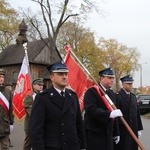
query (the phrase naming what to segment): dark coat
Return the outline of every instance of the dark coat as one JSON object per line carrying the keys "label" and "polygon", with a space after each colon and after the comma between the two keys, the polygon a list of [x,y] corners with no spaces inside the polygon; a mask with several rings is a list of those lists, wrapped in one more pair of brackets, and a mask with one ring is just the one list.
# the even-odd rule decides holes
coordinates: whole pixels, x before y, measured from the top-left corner
{"label": "dark coat", "polygon": [[77,96],[72,90],[66,89],[65,94],[65,101],[63,107],[62,104],[62,98],[58,92],[52,87],[50,87],[50,88],[37,95],[33,104],[31,114],[31,121],[30,119],[31,127],[31,137],[32,149],[35,150],[79,150],[83,148],[85,148],[85,136],[82,122],[82,118],[78,100]]}
{"label": "dark coat", "polygon": [[[85,117],[84,122],[86,133],[87,146],[87,150],[113,150],[113,136],[115,136],[119,135],[118,130],[117,118],[115,121],[109,118],[110,114],[109,110],[106,107],[104,103],[99,95],[96,90],[92,87],[93,88],[88,89],[84,97],[85,113]],[[113,102],[115,103],[115,101],[116,97],[115,94],[111,89],[108,95]]]}
{"label": "dark coat", "polygon": [[[138,131],[143,129],[143,128],[142,124],[138,107],[137,102],[136,96],[132,93],[129,96],[122,88],[117,95],[117,107],[122,111],[124,119],[125,119],[128,124],[135,134],[137,137],[138,135]],[[119,120],[120,137],[120,141],[116,146],[115,150],[138,150],[138,146],[137,145],[129,133],[126,128],[123,124],[121,120]]]}

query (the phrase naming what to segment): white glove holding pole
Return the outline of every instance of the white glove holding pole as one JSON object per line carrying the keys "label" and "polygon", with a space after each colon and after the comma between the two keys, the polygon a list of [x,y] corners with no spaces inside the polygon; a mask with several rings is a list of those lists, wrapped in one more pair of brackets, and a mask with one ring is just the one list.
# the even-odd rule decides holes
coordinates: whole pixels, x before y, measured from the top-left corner
{"label": "white glove holding pole", "polygon": [[120,140],[120,136],[116,136],[114,137],[113,138],[114,142],[117,144],[118,144]]}
{"label": "white glove holding pole", "polygon": [[139,139],[142,135],[142,132],[140,131],[138,131],[138,137]]}
{"label": "white glove holding pole", "polygon": [[123,115],[120,109],[115,109],[117,110],[113,110],[110,114],[110,117],[108,118],[114,118],[118,117],[123,116]]}

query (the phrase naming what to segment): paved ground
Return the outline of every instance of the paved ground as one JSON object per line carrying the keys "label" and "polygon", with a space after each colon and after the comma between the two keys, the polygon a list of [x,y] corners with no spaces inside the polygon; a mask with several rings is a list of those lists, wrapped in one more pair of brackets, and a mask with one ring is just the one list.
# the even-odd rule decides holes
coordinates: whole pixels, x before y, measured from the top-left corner
{"label": "paved ground", "polygon": [[150,150],[150,139],[149,141],[150,137],[150,134],[149,136],[150,130],[150,118],[148,117],[142,117],[143,126],[144,130],[142,131],[142,135],[140,139],[140,141],[144,147],[145,149],[146,150]]}
{"label": "paved ground", "polygon": [[22,148],[24,137],[24,132],[23,128],[24,124],[24,120],[20,123],[19,124],[17,120],[15,120],[14,127],[14,129],[10,136],[11,142],[13,146],[14,147],[10,147],[10,150],[21,150],[24,148]]}

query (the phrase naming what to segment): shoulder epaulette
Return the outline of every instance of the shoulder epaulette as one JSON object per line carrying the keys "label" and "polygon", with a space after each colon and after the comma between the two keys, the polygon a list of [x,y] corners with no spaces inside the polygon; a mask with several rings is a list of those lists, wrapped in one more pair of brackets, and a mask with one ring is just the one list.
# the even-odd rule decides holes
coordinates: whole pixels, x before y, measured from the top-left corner
{"label": "shoulder epaulette", "polygon": [[48,93],[47,89],[44,90],[38,94],[42,95],[46,93]]}

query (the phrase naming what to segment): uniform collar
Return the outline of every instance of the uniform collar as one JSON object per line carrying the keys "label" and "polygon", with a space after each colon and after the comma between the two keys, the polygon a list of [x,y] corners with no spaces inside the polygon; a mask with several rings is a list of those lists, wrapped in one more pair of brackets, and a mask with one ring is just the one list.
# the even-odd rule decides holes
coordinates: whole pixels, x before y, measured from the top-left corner
{"label": "uniform collar", "polygon": [[[55,86],[54,88],[60,95],[61,92],[62,91],[57,88]],[[63,91],[65,94],[65,89]]]}
{"label": "uniform collar", "polygon": [[111,90],[110,89],[106,89],[100,82],[100,85],[106,93],[107,90]]}
{"label": "uniform collar", "polygon": [[123,87],[123,89],[126,94],[130,94],[132,92],[127,92]]}

